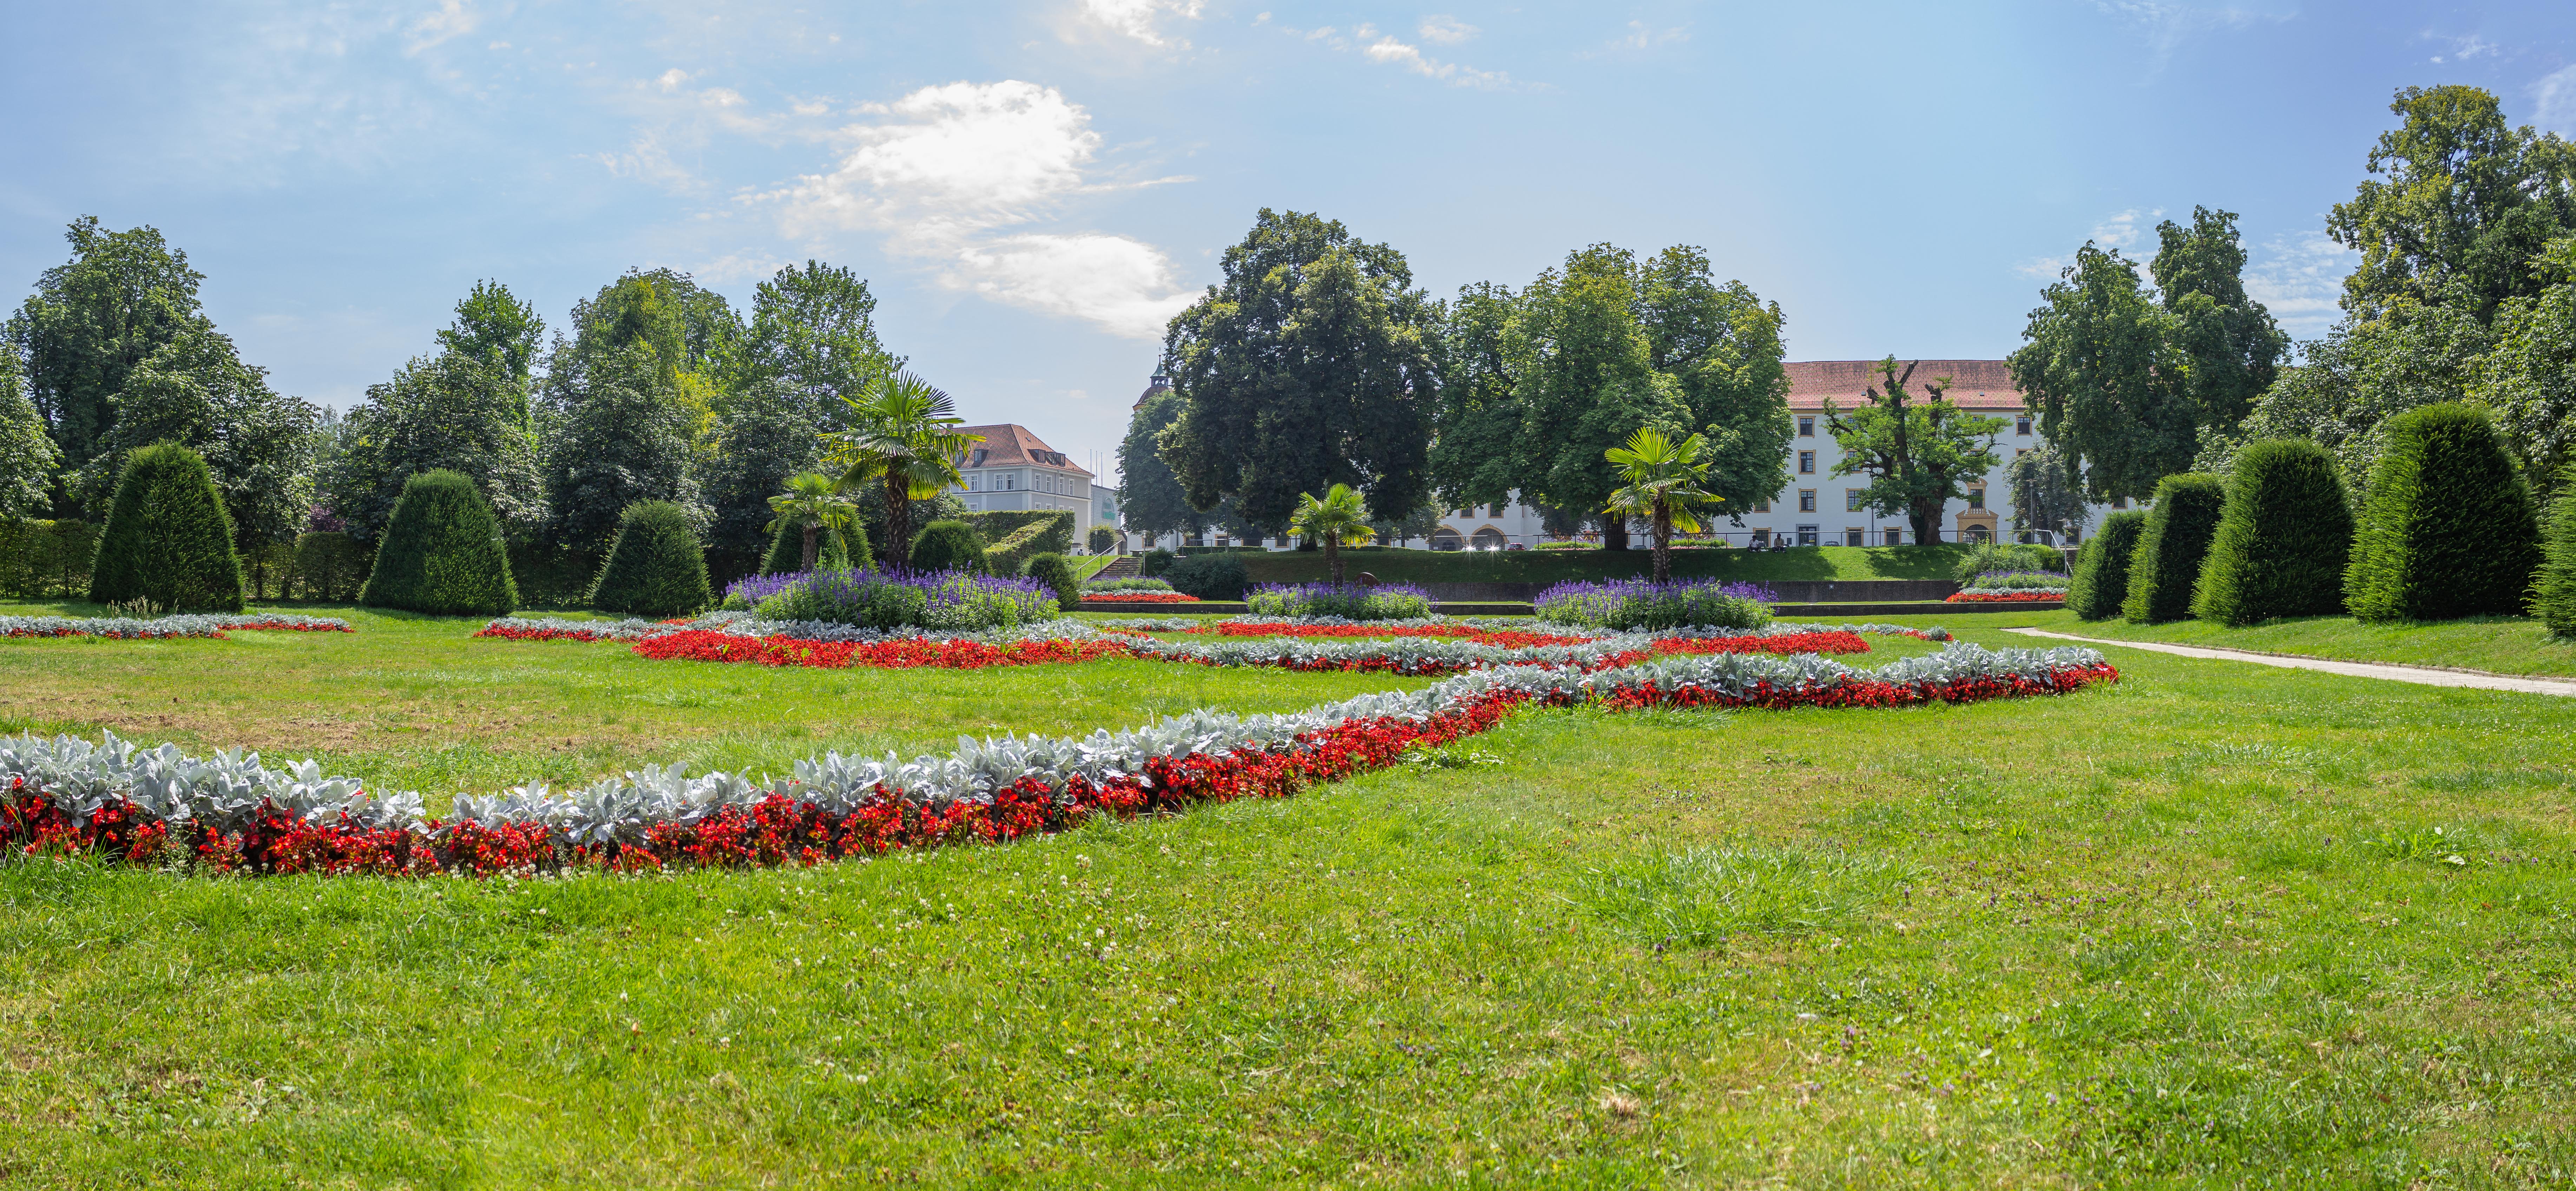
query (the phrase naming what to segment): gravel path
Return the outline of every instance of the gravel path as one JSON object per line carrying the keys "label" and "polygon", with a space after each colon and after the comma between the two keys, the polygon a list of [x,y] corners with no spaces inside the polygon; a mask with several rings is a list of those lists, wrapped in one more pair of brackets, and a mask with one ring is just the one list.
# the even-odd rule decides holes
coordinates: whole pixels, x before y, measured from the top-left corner
{"label": "gravel path", "polygon": [[2379,663],[2367,663],[2267,654],[2232,649],[2091,638],[2030,628],[2010,628],[2010,633],[2085,643],[2089,645],[2131,648],[2194,658],[2242,661],[2283,668],[2299,669],[2436,686],[2490,689],[2576,698],[2576,680],[2520,677],[2487,672]]}

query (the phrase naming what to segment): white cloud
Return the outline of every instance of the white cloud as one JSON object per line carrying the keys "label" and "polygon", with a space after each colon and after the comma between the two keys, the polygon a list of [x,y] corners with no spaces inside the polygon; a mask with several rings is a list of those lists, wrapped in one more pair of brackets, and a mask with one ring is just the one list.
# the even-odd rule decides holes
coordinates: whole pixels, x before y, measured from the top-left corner
{"label": "white cloud", "polygon": [[1168,43],[1157,28],[1159,19],[1166,14],[1185,20],[1193,20],[1199,17],[1204,7],[1203,0],[1081,0],[1080,16],[1091,24],[1151,46],[1163,46]]}
{"label": "white cloud", "polygon": [[1449,15],[1434,15],[1424,17],[1419,24],[1418,31],[1421,37],[1428,41],[1444,44],[1455,44],[1475,36],[1480,30],[1475,26],[1466,24]]}
{"label": "white cloud", "polygon": [[2488,42],[2473,34],[2464,37],[2440,35],[2428,31],[2420,35],[2425,39],[2446,43],[2451,47],[2447,55],[2437,54],[2430,58],[2432,63],[2463,62],[2484,55],[2496,53],[2502,48],[2496,43]]}
{"label": "white cloud", "polygon": [[1101,141],[1086,111],[1052,88],[1012,80],[988,84],[960,82],[920,89],[894,102],[861,109],[878,120],[842,131],[851,147],[833,172],[802,177],[796,185],[764,198],[780,203],[781,221],[790,234],[807,237],[842,229],[884,232],[891,251],[929,262],[943,284],[1047,314],[1085,318],[1123,336],[1152,339],[1191,295],[1175,286],[1167,256],[1148,244],[1115,234],[1007,231],[1054,218],[1064,199],[1153,183],[1097,183],[1090,175]]}
{"label": "white cloud", "polygon": [[[2138,246],[2145,230],[2163,215],[2163,208],[2145,209],[2130,208],[2109,216],[2095,225],[2088,239],[2098,246],[2127,252]],[[2074,255],[2035,257],[2017,266],[2016,271],[2026,276],[2055,281],[2065,268],[2074,263]]]}
{"label": "white cloud", "polygon": [[2532,88],[2536,104],[2535,121],[2541,128],[2576,136],[2576,65],[2571,65],[2542,78]]}
{"label": "white cloud", "polygon": [[728,254],[719,258],[690,266],[684,270],[700,281],[715,283],[756,280],[768,280],[788,263],[768,253],[753,252]]}
{"label": "white cloud", "polygon": [[461,0],[441,0],[438,9],[424,15],[410,25],[405,48],[406,54],[415,54],[451,39],[473,32],[481,24],[481,16]]}
{"label": "white cloud", "polygon": [[1451,85],[1495,89],[1511,86],[1513,81],[1503,72],[1484,71],[1427,56],[1415,45],[1405,43],[1392,35],[1382,35],[1372,24],[1362,23],[1345,32],[1328,25],[1307,32],[1280,27],[1286,33],[1342,51],[1356,50],[1375,63],[1393,65]]}
{"label": "white cloud", "polygon": [[1644,50],[1659,45],[1688,39],[1689,34],[1685,28],[1675,27],[1658,31],[1651,28],[1641,20],[1630,20],[1626,32],[1612,39],[1609,45],[1611,49]]}

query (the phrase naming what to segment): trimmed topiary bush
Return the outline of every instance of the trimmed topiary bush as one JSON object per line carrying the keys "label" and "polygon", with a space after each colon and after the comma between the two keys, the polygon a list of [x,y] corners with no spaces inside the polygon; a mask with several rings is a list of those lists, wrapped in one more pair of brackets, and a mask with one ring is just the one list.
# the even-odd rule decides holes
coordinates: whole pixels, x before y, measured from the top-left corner
{"label": "trimmed topiary bush", "polygon": [[602,610],[659,618],[695,614],[713,603],[702,550],[686,511],[670,501],[649,500],[630,503],[621,513],[618,532],[590,594],[591,605]]}
{"label": "trimmed topiary bush", "polygon": [[2225,505],[2225,486],[2217,477],[2196,472],[2167,476],[2157,488],[2152,509],[2131,560],[2128,589],[2122,603],[2123,618],[2136,623],[2158,623],[2188,618],[2198,576]]}
{"label": "trimmed topiary bush", "polygon": [[[862,525],[853,524],[846,530],[824,530],[819,536],[817,570],[873,569],[874,562],[866,531]],[[803,550],[802,529],[772,533],[770,546],[760,570],[760,574],[788,574],[803,571]]]}
{"label": "trimmed topiary bush", "polygon": [[[1042,510],[1039,516],[1028,521],[992,543],[984,552],[986,572],[998,576],[1024,575],[1028,560],[1041,553],[1064,553],[1072,549],[1074,516],[1071,512],[1060,510]],[[989,533],[991,522],[976,522]]]}
{"label": "trimmed topiary bush", "polygon": [[1095,525],[1086,536],[1086,544],[1090,553],[1097,555],[1114,553],[1119,545],[1117,532],[1109,525]]}
{"label": "trimmed topiary bush", "polygon": [[916,571],[957,571],[978,574],[986,573],[985,545],[972,526],[960,520],[941,520],[930,523],[912,541],[909,553],[909,569]]}
{"label": "trimmed topiary bush", "polygon": [[2080,548],[2070,584],[2067,605],[2081,620],[2100,621],[2118,617],[2129,585],[2133,555],[2147,520],[2146,512],[2133,510],[2113,513],[2106,517],[2097,533]]}
{"label": "trimmed topiary bush", "polygon": [[1057,553],[1040,553],[1029,558],[1025,570],[1025,577],[1037,583],[1054,594],[1062,611],[1073,611],[1082,597],[1082,584],[1065,555]]}
{"label": "trimmed topiary bush", "polygon": [[2520,614],[2540,557],[2538,525],[2527,490],[2486,410],[2462,402],[2427,405],[2390,417],[2382,426],[2384,450],[2371,472],[2368,500],[2360,516],[2343,589],[2352,614],[2365,621],[2437,620],[2484,614]]}
{"label": "trimmed topiary bush", "polygon": [[1249,582],[1248,570],[1242,558],[1232,553],[1212,553],[1181,556],[1160,575],[1176,590],[1206,600],[1232,600],[1241,598]]}
{"label": "trimmed topiary bush", "polygon": [[2531,612],[2542,620],[2551,633],[2561,637],[2576,637],[2576,463],[2563,470],[2559,491],[2548,522],[2544,561],[2537,574],[2533,586]]}
{"label": "trimmed topiary bush", "polygon": [[2192,609],[2199,619],[2239,627],[2281,617],[2339,615],[2344,609],[2342,582],[2349,558],[2354,527],[2348,500],[2334,456],[2308,440],[2268,440],[2251,444],[2239,450],[2219,524],[2197,582]]}
{"label": "trimmed topiary bush", "polygon": [[357,599],[361,605],[404,609],[437,615],[505,615],[517,607],[518,595],[499,521],[471,480],[456,471],[440,469],[414,475],[408,480],[380,539],[372,570]]}
{"label": "trimmed topiary bush", "polygon": [[135,449],[126,459],[97,548],[91,573],[89,599],[102,605],[148,600],[155,608],[172,612],[240,611],[244,608],[242,567],[234,549],[232,524],[202,455],[179,444],[166,442]]}

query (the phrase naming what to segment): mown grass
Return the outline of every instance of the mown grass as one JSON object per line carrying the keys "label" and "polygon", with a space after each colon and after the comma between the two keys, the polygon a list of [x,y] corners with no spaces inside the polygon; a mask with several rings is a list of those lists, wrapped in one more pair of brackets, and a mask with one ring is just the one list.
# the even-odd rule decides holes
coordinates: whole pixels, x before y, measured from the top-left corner
{"label": "mown grass", "polygon": [[[2554,1186],[2576,1177],[2576,1036],[2569,987],[2576,710],[2560,701],[2123,653],[2124,682],[2071,697],[1889,712],[1529,713],[1446,752],[1501,763],[1410,766],[1276,802],[1240,803],[1036,842],[792,871],[516,882],[186,878],[43,862],[0,866],[0,1176],[22,1185],[1037,1185]],[[777,698],[850,680],[839,702],[901,699],[923,672],[777,673]],[[346,700],[317,680],[262,696],[268,716],[327,717]],[[115,691],[199,660],[167,652],[88,672]],[[1005,724],[1067,714],[1032,699],[992,700]],[[1208,695],[1266,697],[1254,674],[1226,671]],[[478,664],[508,669],[550,647],[496,646]],[[1957,617],[1954,632],[2003,645],[1986,618]],[[1008,691],[1033,671],[966,674]],[[723,714],[670,722],[709,735]]]}
{"label": "mown grass", "polygon": [[[1650,575],[1652,554],[1643,548],[1631,550],[1444,552],[1386,547],[1344,551],[1348,571],[1365,571],[1388,582],[1538,582]],[[1778,551],[1731,549],[1686,549],[1673,554],[1673,572],[1678,577],[1757,580],[1949,579],[1968,547],[1937,545],[1928,547],[1804,547]],[[1328,577],[1320,551],[1243,552],[1253,582],[1312,582]]]}
{"label": "mown grass", "polygon": [[2063,609],[2010,617],[2011,623],[2099,638],[2187,644],[2356,661],[2451,667],[2520,675],[2576,675],[2576,640],[2554,637],[2538,619],[2518,617],[2478,617],[2436,622],[2365,623],[2349,617],[2296,618],[2233,629],[2193,619],[2146,626],[2115,620],[2085,623]]}

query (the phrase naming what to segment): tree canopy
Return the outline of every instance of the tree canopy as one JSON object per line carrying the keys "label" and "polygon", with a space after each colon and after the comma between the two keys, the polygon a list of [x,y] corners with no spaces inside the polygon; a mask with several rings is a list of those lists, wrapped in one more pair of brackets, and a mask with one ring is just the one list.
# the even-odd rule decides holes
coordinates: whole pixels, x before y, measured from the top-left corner
{"label": "tree canopy", "polygon": [[[175,338],[201,323],[198,287],[205,277],[189,267],[185,253],[170,246],[156,229],[146,226],[119,232],[106,230],[95,216],[84,216],[67,227],[72,259],[46,271],[8,325],[8,339],[26,363],[26,393],[45,421],[66,470],[82,469],[104,451],[116,416],[112,398],[126,387],[127,375]],[[75,504],[57,510],[68,517],[80,511]],[[106,467],[108,484],[121,462]]]}
{"label": "tree canopy", "polygon": [[2381,135],[2365,160],[2373,177],[2360,183],[2353,198],[2332,208],[2326,228],[2334,240],[2362,253],[2362,263],[2346,278],[2342,305],[2349,314],[2367,322],[2399,304],[2459,306],[2482,324],[2509,298],[2534,296],[2544,286],[2528,265],[2553,240],[2576,231],[2576,148],[2555,134],[2508,126],[2495,95],[2474,87],[2452,85],[2402,88],[2389,106],[2402,125]]}
{"label": "tree canopy", "polygon": [[1867,475],[1871,481],[1860,497],[1866,507],[1882,515],[1907,517],[1917,544],[1939,543],[1941,515],[1947,502],[1965,495],[1965,481],[1983,476],[1999,462],[1994,443],[2006,424],[2003,419],[1964,413],[1944,396],[1949,378],[1934,378],[1925,385],[1925,400],[1915,401],[1906,390],[1916,364],[1899,366],[1892,355],[1876,366],[1882,381],[1864,390],[1871,403],[1845,413],[1827,399],[1825,420],[1841,451],[1833,475]]}
{"label": "tree canopy", "polygon": [[365,540],[381,531],[412,476],[442,468],[463,474],[483,496],[514,538],[528,538],[543,524],[545,497],[526,371],[541,323],[500,284],[482,281],[456,306],[453,324],[437,333],[440,353],[412,359],[387,382],[369,386],[364,401],[349,410],[321,484],[329,505],[353,535]]}
{"label": "tree canopy", "polygon": [[1184,487],[1160,454],[1159,435],[1180,419],[1185,403],[1178,393],[1167,389],[1155,392],[1135,408],[1118,453],[1121,481],[1120,514],[1125,527],[1149,537],[1162,534],[1193,532],[1210,520],[1209,515],[1191,507]]}

